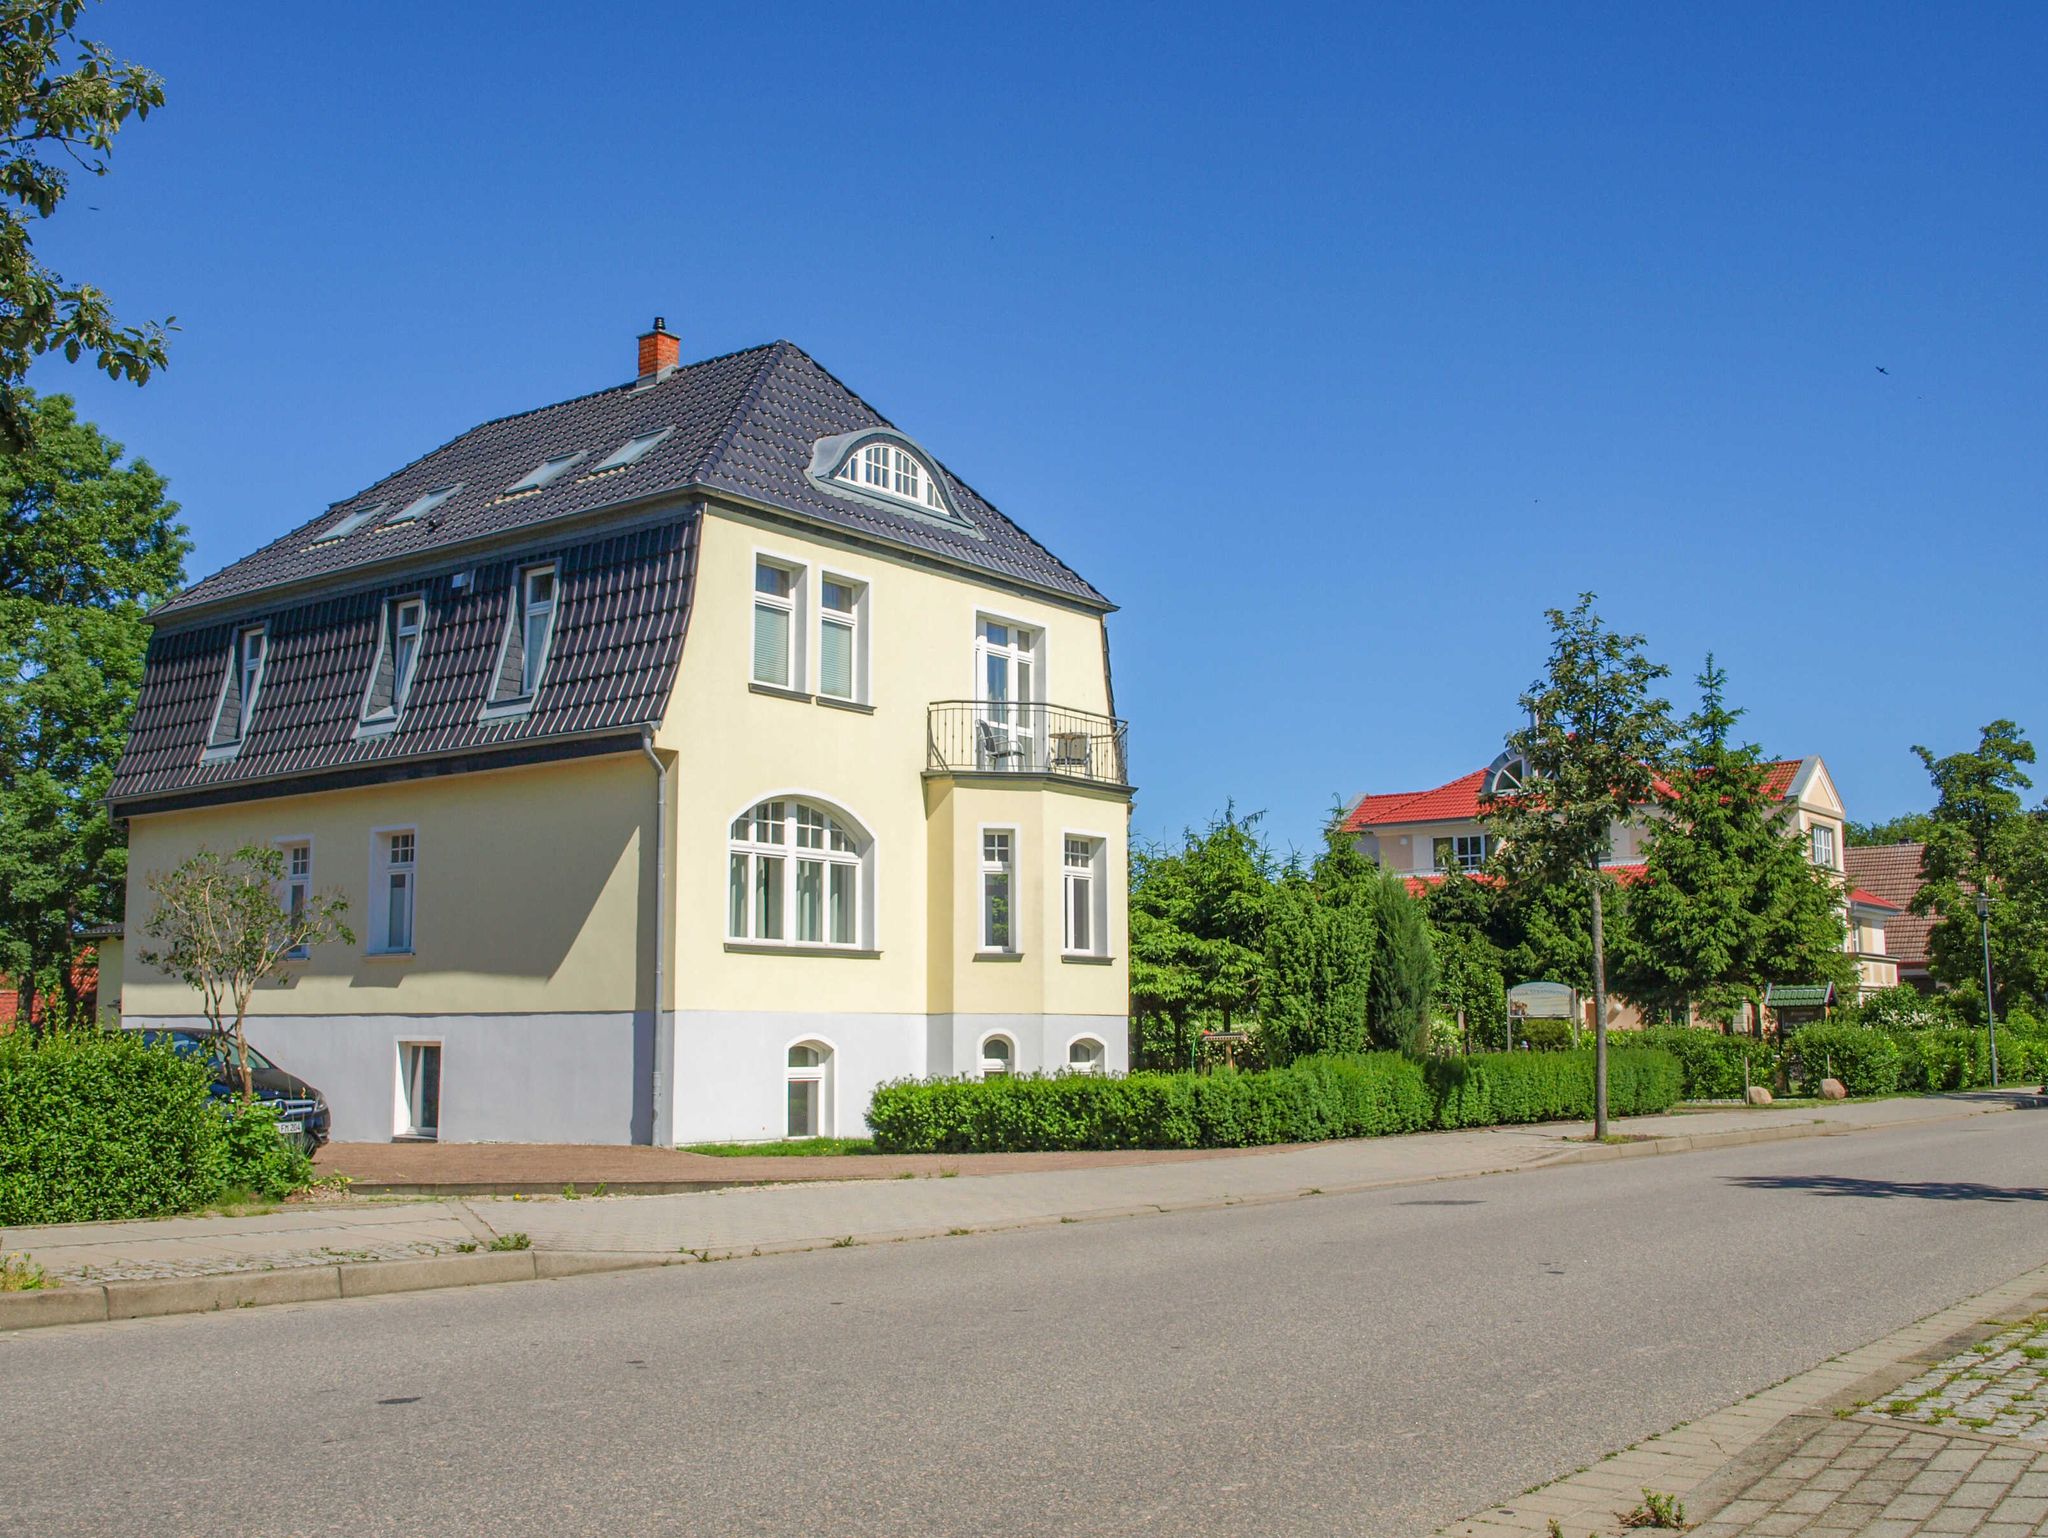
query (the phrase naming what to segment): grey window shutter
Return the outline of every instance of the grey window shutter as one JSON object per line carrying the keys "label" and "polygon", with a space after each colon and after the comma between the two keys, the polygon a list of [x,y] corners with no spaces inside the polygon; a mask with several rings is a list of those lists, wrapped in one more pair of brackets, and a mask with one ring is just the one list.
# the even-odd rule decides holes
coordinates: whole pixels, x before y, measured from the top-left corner
{"label": "grey window shutter", "polygon": [[388,601],[384,606],[380,623],[380,640],[372,683],[364,715],[372,718],[392,712],[395,682],[395,641],[396,607]]}
{"label": "grey window shutter", "polygon": [[226,689],[223,694],[209,740],[209,746],[227,746],[239,741],[241,733],[241,695],[240,638],[238,634],[231,638]]}
{"label": "grey window shutter", "polygon": [[494,700],[515,699],[523,693],[525,640],[524,601],[519,576],[515,573],[510,592],[508,624],[508,635],[493,692]]}

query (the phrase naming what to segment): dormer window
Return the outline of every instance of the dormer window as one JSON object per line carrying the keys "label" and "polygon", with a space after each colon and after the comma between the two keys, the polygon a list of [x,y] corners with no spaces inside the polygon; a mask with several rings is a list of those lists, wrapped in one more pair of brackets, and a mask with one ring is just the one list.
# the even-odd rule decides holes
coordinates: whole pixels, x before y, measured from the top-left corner
{"label": "dormer window", "polygon": [[260,689],[267,652],[267,631],[261,625],[244,628],[237,632],[225,682],[208,741],[208,749],[237,748],[246,734]]}
{"label": "dormer window", "polygon": [[913,454],[905,448],[885,442],[868,443],[848,457],[835,478],[844,483],[920,505],[943,514],[947,509],[936,476]]}
{"label": "dormer window", "polygon": [[462,488],[460,482],[431,490],[416,498],[386,520],[384,527],[395,526],[420,519],[431,513]]}
{"label": "dormer window", "polygon": [[815,441],[808,476],[813,486],[832,495],[856,498],[893,511],[909,513],[978,535],[957,505],[954,491],[923,450],[893,429],[877,426]]}
{"label": "dormer window", "polygon": [[388,600],[383,608],[378,645],[361,717],[364,728],[393,728],[406,703],[418,663],[424,623],[424,602],[418,597]]}
{"label": "dormer window", "polygon": [[548,658],[556,607],[557,575],[554,565],[536,565],[519,570],[514,586],[508,625],[491,696],[491,705],[529,705],[539,689]]}

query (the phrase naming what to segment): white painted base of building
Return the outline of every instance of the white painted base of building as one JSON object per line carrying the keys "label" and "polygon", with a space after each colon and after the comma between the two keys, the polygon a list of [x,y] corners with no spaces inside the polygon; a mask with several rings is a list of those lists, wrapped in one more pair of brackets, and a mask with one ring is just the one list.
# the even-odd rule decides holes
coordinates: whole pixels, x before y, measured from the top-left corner
{"label": "white painted base of building", "polygon": [[[333,1141],[388,1141],[406,1133],[402,1046],[411,1043],[439,1044],[439,1141],[640,1144],[650,1140],[654,1036],[652,1016],[643,1012],[577,1014],[262,1016],[246,1025],[249,1044],[325,1096],[331,1111]],[[207,1029],[203,1017],[129,1016],[122,1024]]]}
{"label": "white painted base of building", "polygon": [[[335,1142],[388,1141],[409,1133],[405,1051],[410,1044],[438,1045],[440,1142],[646,1143],[653,1131],[655,1036],[651,1014],[624,1012],[581,1014],[262,1016],[247,1025],[250,1044],[327,1098]],[[890,1080],[975,1075],[990,1037],[1005,1039],[1016,1074],[1061,1072],[1077,1039],[1101,1043],[1104,1070],[1122,1074],[1129,1066],[1126,1016],[686,1011],[675,1015],[674,1142],[772,1141],[789,1135],[792,1047],[813,1047],[819,1062],[795,1073],[816,1083],[814,1127],[819,1136],[866,1136],[865,1113],[876,1087]],[[203,1017],[130,1016],[122,1024],[206,1029]]]}

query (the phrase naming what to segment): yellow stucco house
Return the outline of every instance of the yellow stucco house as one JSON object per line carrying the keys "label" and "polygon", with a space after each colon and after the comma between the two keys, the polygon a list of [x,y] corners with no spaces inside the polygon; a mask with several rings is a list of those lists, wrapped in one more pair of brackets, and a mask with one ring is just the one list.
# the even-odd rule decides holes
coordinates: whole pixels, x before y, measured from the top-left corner
{"label": "yellow stucco house", "polygon": [[[1447,869],[1479,870],[1492,850],[1481,815],[1482,796],[1519,788],[1525,775],[1515,754],[1505,750],[1490,765],[1428,790],[1364,794],[1343,807],[1338,826],[1369,859],[1418,883],[1439,880]],[[1859,995],[1897,984],[1897,965],[1886,952],[1885,923],[1903,912],[1897,904],[1848,880],[1845,806],[1831,774],[1821,757],[1811,755],[1765,765],[1765,788],[1781,800],[1786,828],[1798,837],[1810,861],[1832,872],[1842,893],[1846,948],[1856,957]],[[1642,874],[1651,809],[1645,807],[1638,816],[1611,824],[1605,866],[1623,883]],[[1613,1023],[1628,1026],[1640,1023],[1631,1007],[1616,999],[1611,1005]]]}
{"label": "yellow stucco house", "polygon": [[274,845],[286,854],[287,890],[342,893],[358,943],[318,947],[257,1001],[251,1041],[327,1094],[336,1138],[665,1142],[859,1133],[872,1087],[900,1076],[1123,1069],[1127,1065],[1126,854],[1131,788],[1109,669],[1106,598],[807,355],[787,341],[681,366],[676,339],[656,321],[627,384],[476,427],[183,593],[159,609],[132,737],[112,794],[132,850],[122,1017],[128,1025],[193,1022],[195,996],[135,961],[150,875],[202,846]]}

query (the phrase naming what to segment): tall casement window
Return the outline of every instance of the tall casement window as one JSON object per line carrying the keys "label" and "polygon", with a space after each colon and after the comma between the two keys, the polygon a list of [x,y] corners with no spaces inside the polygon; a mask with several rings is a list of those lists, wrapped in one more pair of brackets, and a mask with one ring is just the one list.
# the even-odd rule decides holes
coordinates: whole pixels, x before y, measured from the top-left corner
{"label": "tall casement window", "polygon": [[408,954],[414,950],[418,855],[416,830],[387,830],[375,834],[371,891],[371,949],[373,954]]}
{"label": "tall casement window", "polygon": [[508,625],[492,695],[494,705],[530,702],[539,689],[549,654],[557,600],[557,573],[554,565],[539,565],[520,569],[514,583]]}
{"label": "tall casement window", "polygon": [[1100,868],[1104,841],[1086,836],[1066,835],[1063,841],[1063,950],[1072,955],[1102,955],[1105,940],[1104,885]]}
{"label": "tall casement window", "polygon": [[800,688],[796,677],[799,586],[796,570],[770,561],[757,559],[755,569],[755,588],[752,681],[777,688]]}
{"label": "tall casement window", "polygon": [[250,626],[237,631],[226,679],[208,742],[209,748],[238,747],[246,734],[261,686],[267,650],[267,632],[263,626]]}
{"label": "tall casement window", "polygon": [[1833,868],[1835,864],[1835,830],[1830,826],[1816,823],[1811,830],[1811,862],[1824,867]]}
{"label": "tall casement window", "polygon": [[373,726],[394,724],[404,708],[418,663],[424,623],[424,603],[420,598],[390,599],[384,606],[377,652],[362,714],[363,724]]}
{"label": "tall casement window", "polygon": [[[312,883],[312,849],[309,841],[302,841],[285,842],[279,846],[285,865],[284,878],[280,901],[295,923],[303,918],[310,902]],[[306,959],[311,952],[302,945],[287,953],[291,959]]]}
{"label": "tall casement window", "polygon": [[866,595],[864,586],[846,579],[826,576],[819,586],[819,694],[844,701],[860,701],[866,698],[865,659],[862,617]]}
{"label": "tall casement window", "polygon": [[975,644],[975,686],[978,705],[977,744],[980,767],[1000,769],[1029,769],[1039,765],[1040,725],[1034,703],[1038,699],[1039,633],[1004,621],[983,617],[977,621]]}
{"label": "tall casement window", "polygon": [[985,829],[982,834],[981,879],[981,925],[980,948],[983,952],[1008,954],[1015,951],[1017,943],[1013,902],[1015,832],[1009,829]]}
{"label": "tall casement window", "polygon": [[855,949],[863,944],[867,841],[830,811],[800,800],[776,799],[761,802],[735,820],[731,828],[728,879],[728,939],[809,947]]}
{"label": "tall casement window", "polygon": [[1444,869],[1448,864],[1467,871],[1480,869],[1484,866],[1488,852],[1486,835],[1480,834],[1433,838],[1433,869]]}

